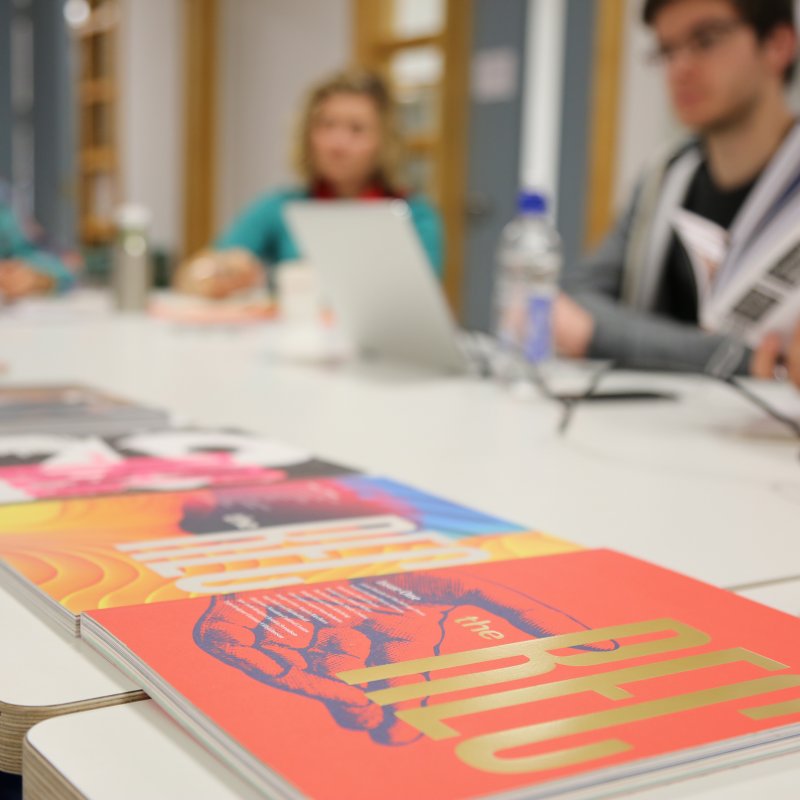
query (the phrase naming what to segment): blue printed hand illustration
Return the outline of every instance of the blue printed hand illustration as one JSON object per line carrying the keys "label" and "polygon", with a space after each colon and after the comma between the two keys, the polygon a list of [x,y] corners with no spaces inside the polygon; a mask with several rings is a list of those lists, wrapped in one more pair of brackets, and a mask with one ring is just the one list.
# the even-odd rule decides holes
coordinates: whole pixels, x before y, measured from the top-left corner
{"label": "blue printed hand illustration", "polygon": [[[320,585],[259,594],[232,595],[213,598],[194,628],[194,640],[207,653],[262,683],[323,702],[338,724],[346,728],[367,731],[377,743],[396,745],[414,741],[420,734],[396,718],[391,706],[383,707],[371,701],[363,690],[336,677],[341,673],[376,665],[417,659],[437,654],[443,638],[443,622],[457,607],[476,607],[507,622],[532,639],[587,629],[579,621],[518,591],[445,570],[438,573],[412,573],[357,580],[348,584]],[[393,686],[419,679],[406,677],[381,682],[370,689]],[[588,649],[611,649],[616,643],[601,642]],[[489,645],[478,639],[476,647]]]}

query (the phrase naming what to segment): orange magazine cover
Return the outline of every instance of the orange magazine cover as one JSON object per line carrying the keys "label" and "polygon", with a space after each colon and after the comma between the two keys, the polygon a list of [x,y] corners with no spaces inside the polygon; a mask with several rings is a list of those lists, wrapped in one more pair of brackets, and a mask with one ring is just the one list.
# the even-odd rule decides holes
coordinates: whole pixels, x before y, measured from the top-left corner
{"label": "orange magazine cover", "polygon": [[726,754],[729,761],[757,757],[761,748],[800,747],[800,623],[798,619],[689,578],[609,550],[586,550],[570,553],[175,602],[90,612],[84,616],[84,637],[122,667],[209,748],[269,796],[359,800],[449,800],[491,797],[542,797],[591,785],[608,792],[620,780],[633,785],[663,780],[670,766],[685,774],[718,766]]}
{"label": "orange magazine cover", "polygon": [[381,478],[354,475],[280,482],[276,484],[215,488],[183,492],[75,499],[0,507],[0,580],[10,588],[19,590],[43,612],[77,633],[77,615],[85,610],[352,577],[489,559],[557,552],[578,547]]}

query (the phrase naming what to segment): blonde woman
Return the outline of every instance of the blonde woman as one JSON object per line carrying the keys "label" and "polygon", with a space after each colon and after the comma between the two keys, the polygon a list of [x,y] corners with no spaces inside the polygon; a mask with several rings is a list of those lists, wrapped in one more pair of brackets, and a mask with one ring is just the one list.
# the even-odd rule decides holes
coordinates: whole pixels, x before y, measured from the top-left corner
{"label": "blonde woman", "polygon": [[264,267],[301,257],[284,219],[284,208],[287,203],[307,199],[317,200],[399,198],[407,200],[414,225],[436,274],[442,276],[442,239],[440,218],[432,206],[420,197],[405,194],[400,180],[401,142],[395,119],[394,103],[384,82],[374,74],[360,70],[350,70],[335,75],[312,89],[302,114],[294,149],[294,166],[303,182],[300,186],[268,193],[246,208],[214,244],[212,251],[205,251],[183,265],[177,275],[176,284],[179,289],[210,297],[222,297],[257,284],[263,280]]}

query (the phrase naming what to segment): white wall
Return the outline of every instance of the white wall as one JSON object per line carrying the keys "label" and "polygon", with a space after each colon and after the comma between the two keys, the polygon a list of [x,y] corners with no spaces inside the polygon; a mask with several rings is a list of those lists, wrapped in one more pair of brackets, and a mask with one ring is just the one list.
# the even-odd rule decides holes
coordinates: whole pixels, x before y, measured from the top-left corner
{"label": "white wall", "polygon": [[520,186],[545,192],[549,196],[554,222],[557,205],[558,169],[560,153],[562,97],[565,48],[566,4],[560,0],[528,0],[525,67],[520,165]]}
{"label": "white wall", "polygon": [[269,189],[296,181],[289,166],[290,140],[299,103],[308,87],[328,72],[346,65],[351,59],[351,12],[349,0],[225,0],[220,6],[220,48],[218,156],[218,193],[216,209],[217,228],[223,227],[250,200]]}
{"label": "white wall", "polygon": [[154,245],[174,250],[180,247],[182,231],[183,99],[183,0],[122,0],[119,51],[120,86],[119,133],[122,200],[145,204],[153,214],[151,238]]}
{"label": "white wall", "polygon": [[657,149],[680,137],[681,130],[671,111],[661,68],[647,63],[647,54],[653,43],[652,33],[641,22],[642,0],[626,0],[625,41],[621,69],[620,103],[618,121],[618,138],[614,200],[617,209],[621,209],[628,198],[642,168]]}

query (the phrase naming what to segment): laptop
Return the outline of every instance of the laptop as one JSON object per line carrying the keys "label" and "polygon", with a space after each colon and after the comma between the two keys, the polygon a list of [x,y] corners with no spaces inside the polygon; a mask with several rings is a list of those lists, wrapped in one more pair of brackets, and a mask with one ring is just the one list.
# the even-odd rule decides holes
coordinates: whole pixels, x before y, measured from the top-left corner
{"label": "laptop", "polygon": [[316,269],[322,289],[344,331],[362,355],[396,361],[444,372],[461,373],[468,370],[468,360],[460,348],[457,328],[413,224],[409,207],[403,200],[369,201],[305,201],[288,204],[286,211],[287,222],[302,254]]}

